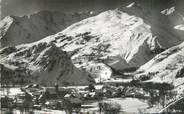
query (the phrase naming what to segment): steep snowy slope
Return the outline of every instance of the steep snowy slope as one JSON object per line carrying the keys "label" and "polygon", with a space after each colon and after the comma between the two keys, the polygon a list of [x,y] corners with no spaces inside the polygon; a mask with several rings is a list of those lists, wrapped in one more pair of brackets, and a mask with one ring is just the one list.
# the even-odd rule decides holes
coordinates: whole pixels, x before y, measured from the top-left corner
{"label": "steep snowy slope", "polygon": [[[140,18],[133,15],[130,15],[117,9],[115,10],[110,10],[102,13],[98,15],[81,21],[72,25],[63,31],[62,34],[66,34],[68,36],[72,36],[70,41],[66,41],[62,40],[62,43],[59,44],[64,50],[69,51],[77,50],[78,52],[75,53],[72,58],[73,60],[78,59],[81,57],[90,56],[94,54],[100,54],[100,57],[96,56],[96,58],[105,60],[111,66],[119,70],[130,67],[138,67],[148,61],[157,54],[165,49],[170,47],[176,45],[183,40],[176,38],[166,30],[161,28],[156,32],[152,31],[152,27],[147,24]],[[162,31],[162,35],[157,35],[156,33],[161,31]],[[83,61],[80,63],[88,63]],[[66,42],[68,44],[63,46]],[[87,60],[88,62],[91,60]]]}
{"label": "steep snowy slope", "polygon": [[0,47],[10,46],[11,45],[12,46],[20,44],[33,42],[41,39],[49,35],[51,35],[61,31],[70,25],[83,19],[91,16],[95,14],[88,12],[84,13],[80,13],[68,14],[58,12],[46,11],[42,11],[28,16],[19,17],[15,16],[8,16],[4,18],[4,19],[0,21],[0,40],[1,44]]}
{"label": "steep snowy slope", "polygon": [[162,83],[167,83],[172,84],[175,86],[179,86],[183,84],[184,84],[184,42],[180,44],[180,45],[172,47],[167,50],[156,56],[151,60],[142,66],[140,68],[137,72],[139,73],[136,76],[136,78],[141,79],[146,79],[145,82]]}
{"label": "steep snowy slope", "polygon": [[[15,72],[16,73],[12,73],[11,77],[17,78],[18,76],[19,80],[22,73],[26,74],[22,76],[27,75],[27,79],[29,79],[29,81],[39,83],[43,85],[49,86],[53,86],[55,84],[53,83],[58,83],[60,85],[66,85],[87,84],[92,83],[94,82],[90,75],[84,71],[82,71],[76,68],[72,63],[69,56],[68,56],[66,52],[63,51],[54,44],[50,42],[51,43],[41,42],[37,42],[29,44],[21,45],[14,47],[7,47],[0,50],[1,59],[0,60],[0,64],[7,69],[11,69],[11,72]],[[5,76],[9,75],[5,73]]]}
{"label": "steep snowy slope", "polygon": [[[152,34],[151,29],[150,31],[150,26],[144,23],[142,19],[134,16],[131,16],[125,13],[118,10],[110,10],[100,14],[97,16],[86,19],[69,27],[61,33],[66,34],[72,36],[78,36],[81,34],[89,33],[88,35],[95,36],[90,39],[90,40],[83,44],[84,47],[82,47],[84,53],[84,50],[86,54],[95,53],[92,48],[96,48],[97,51],[100,50],[106,51],[103,56],[105,58],[114,56],[115,57],[117,61],[114,63],[118,64],[123,63],[123,64],[127,63],[132,66],[138,66],[143,64],[150,59],[154,55],[154,51],[156,51],[160,49],[166,47],[161,47],[161,46],[157,40],[158,38]],[[66,45],[64,49],[69,52],[71,46]],[[77,44],[73,43],[72,43],[73,47],[77,47]],[[71,42],[73,42],[79,37],[75,37]]]}

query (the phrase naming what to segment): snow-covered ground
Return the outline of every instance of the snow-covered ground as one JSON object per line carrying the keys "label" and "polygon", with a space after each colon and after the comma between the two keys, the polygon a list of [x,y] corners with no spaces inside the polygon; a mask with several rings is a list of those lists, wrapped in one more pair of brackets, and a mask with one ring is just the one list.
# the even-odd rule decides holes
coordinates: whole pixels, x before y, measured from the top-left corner
{"label": "snow-covered ground", "polygon": [[[120,104],[121,108],[121,112],[132,113],[140,113],[140,111],[144,112],[148,112],[148,110],[150,114],[151,113],[157,112],[158,109],[154,108],[152,109],[148,109],[149,107],[146,101],[140,100],[136,98],[109,98],[102,100],[105,102],[109,102],[113,103],[115,102],[119,104]],[[95,102],[94,102],[87,105],[93,108],[91,108],[85,109],[90,112],[91,110],[91,112],[93,111],[97,111],[99,110],[98,105],[98,104],[101,101]]]}
{"label": "snow-covered ground", "polygon": [[[65,111],[57,110],[44,109],[42,110],[33,110],[31,111],[30,109],[30,112],[34,112],[34,114],[67,114]],[[13,114],[28,114],[28,112],[22,111],[24,112],[19,111],[21,110],[15,109],[13,110]],[[4,113],[3,112],[3,114],[4,114]]]}
{"label": "snow-covered ground", "polygon": [[147,103],[135,98],[117,98],[113,99],[108,99],[104,101],[112,102],[116,102],[121,105],[121,111],[130,112],[128,113],[132,112],[131,113],[135,112],[133,113],[138,113],[139,111],[139,109],[145,109],[149,106],[148,105]]}
{"label": "snow-covered ground", "polygon": [[10,89],[4,88],[0,88],[0,96],[3,96],[8,94],[10,96],[15,96],[15,95],[23,93],[20,88],[8,88]]}
{"label": "snow-covered ground", "polygon": [[[58,88],[62,88],[67,89],[73,88],[79,90],[84,89],[89,86],[87,85],[83,85],[85,86],[73,86],[61,87]],[[101,84],[97,85],[95,85],[95,89],[100,89],[104,86]],[[48,88],[55,88],[53,87],[45,87]]]}
{"label": "snow-covered ground", "polygon": [[103,82],[106,83],[128,83],[132,81],[132,79],[128,79],[116,78],[117,79],[112,78]]}

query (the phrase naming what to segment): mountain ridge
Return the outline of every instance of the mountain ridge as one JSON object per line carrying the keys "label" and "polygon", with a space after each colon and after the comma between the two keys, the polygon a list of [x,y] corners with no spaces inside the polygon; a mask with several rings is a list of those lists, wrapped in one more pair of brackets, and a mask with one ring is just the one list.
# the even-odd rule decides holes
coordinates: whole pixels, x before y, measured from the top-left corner
{"label": "mountain ridge", "polygon": [[[56,83],[58,83],[58,85],[81,85],[85,84],[94,83],[93,79],[90,76],[87,72],[77,69],[72,63],[72,62],[66,52],[63,51],[54,44],[52,43],[48,43],[44,42],[44,43],[37,42],[35,43],[34,43],[22,45],[11,47],[7,47],[0,50],[0,55],[4,55],[2,59],[0,59],[1,66],[2,66],[8,69],[12,72],[16,71],[15,73],[11,74],[10,73],[12,80],[14,80],[24,78],[24,76],[28,76],[26,80],[28,80],[32,83],[36,83],[41,84],[47,86],[52,86]],[[6,73],[1,75],[9,75],[5,72]],[[20,74],[25,74],[23,75]]]}
{"label": "mountain ridge", "polygon": [[0,37],[1,43],[1,47],[9,46],[11,45],[12,46],[37,41],[49,35],[51,35],[63,30],[63,29],[72,24],[85,18],[95,15],[93,12],[75,13],[66,14],[61,12],[53,11],[48,11],[44,10],[46,11],[41,11],[36,13],[25,16],[20,16],[22,17],[16,16],[8,16],[1,20],[0,25],[1,31],[0,29],[1,35],[1,39]]}

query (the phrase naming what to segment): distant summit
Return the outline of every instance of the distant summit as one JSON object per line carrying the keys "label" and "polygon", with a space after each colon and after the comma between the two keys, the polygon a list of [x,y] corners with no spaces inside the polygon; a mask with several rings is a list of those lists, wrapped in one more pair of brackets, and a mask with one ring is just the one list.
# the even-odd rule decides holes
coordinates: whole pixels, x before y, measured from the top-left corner
{"label": "distant summit", "polygon": [[0,37],[1,47],[9,46],[13,46],[21,44],[28,43],[32,42],[37,41],[49,35],[52,35],[56,33],[61,31],[70,25],[83,19],[92,16],[96,14],[91,12],[77,13],[64,13],[53,11],[42,11],[26,16],[19,17],[17,16],[8,16],[4,18],[4,19],[0,21]]}

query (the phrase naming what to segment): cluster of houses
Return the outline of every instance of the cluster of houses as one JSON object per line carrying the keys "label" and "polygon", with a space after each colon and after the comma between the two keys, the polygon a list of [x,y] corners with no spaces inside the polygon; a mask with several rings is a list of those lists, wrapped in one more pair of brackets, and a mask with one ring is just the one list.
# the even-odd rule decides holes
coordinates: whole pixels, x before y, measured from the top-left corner
{"label": "cluster of houses", "polygon": [[90,85],[87,87],[82,89],[58,87],[57,85],[54,87],[43,87],[39,85],[35,84],[31,84],[29,85],[21,88],[22,93],[17,95],[13,97],[15,98],[10,98],[6,96],[2,98],[1,97],[2,108],[20,108],[35,109],[40,110],[43,108],[51,109],[56,110],[66,110],[70,111],[75,110],[80,110],[85,102],[90,100],[93,101],[99,101],[103,99],[104,97],[106,98],[127,97],[137,97],[139,96],[146,97],[147,94],[142,91],[143,90],[138,90],[135,92],[136,89],[134,88],[122,86],[117,86],[103,85],[100,89],[96,89],[94,85]]}

